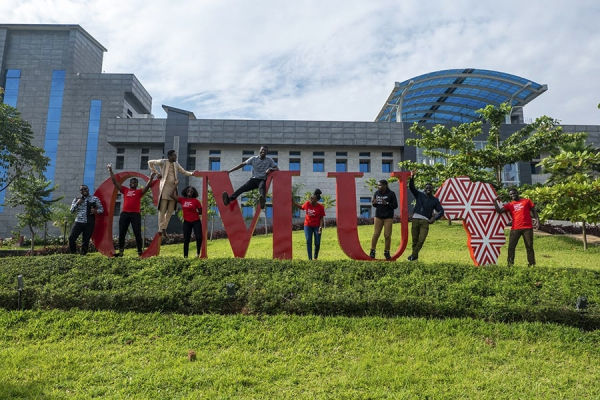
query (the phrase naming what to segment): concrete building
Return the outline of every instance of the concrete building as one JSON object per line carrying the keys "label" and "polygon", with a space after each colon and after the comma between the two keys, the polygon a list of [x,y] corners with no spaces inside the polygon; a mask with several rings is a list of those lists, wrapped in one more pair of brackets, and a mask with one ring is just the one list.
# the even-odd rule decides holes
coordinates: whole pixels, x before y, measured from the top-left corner
{"label": "concrete building", "polygon": [[[476,92],[460,93],[460,84],[466,89],[465,74],[478,74],[485,70],[466,70],[438,71],[440,77],[453,79],[451,84],[440,82],[430,84],[428,90],[444,86],[449,91],[442,95],[436,94],[436,101],[426,100],[423,94],[410,93],[426,75],[396,85],[375,122],[239,120],[197,119],[193,112],[163,105],[167,118],[156,118],[151,114],[152,98],[133,74],[107,74],[102,72],[104,47],[79,25],[0,25],[0,86],[6,88],[4,102],[17,108],[36,133],[34,144],[44,148],[51,162],[45,177],[60,186],[55,195],[65,195],[65,204],[78,195],[79,184],[85,183],[93,190],[108,177],[106,165],[112,162],[115,172],[132,171],[148,173],[147,160],[163,158],[168,149],[176,149],[181,164],[188,170],[222,170],[231,168],[258,152],[260,145],[268,145],[270,154],[283,170],[300,170],[302,175],[293,182],[303,184],[302,192],[320,188],[324,194],[335,194],[334,180],[326,177],[328,171],[358,171],[366,173],[362,181],[357,180],[357,215],[371,215],[370,192],[362,185],[367,178],[383,179],[398,168],[397,162],[407,159],[423,161],[416,148],[403,145],[413,122],[457,124],[468,121],[477,102],[456,104],[443,112],[450,102],[460,98],[481,101]],[[522,107],[546,89],[538,90],[529,98],[520,98],[533,85],[526,80],[522,90],[513,97],[515,111],[502,133],[507,135],[523,127]],[[0,206],[0,237],[8,237],[17,222],[14,209]],[[511,173],[515,183],[532,181],[531,163],[520,163]],[[590,142],[599,143],[600,126],[564,126],[566,132],[590,131]],[[235,189],[247,180],[251,174],[240,170],[230,175]],[[200,187],[200,178],[181,178],[181,186],[189,184]],[[429,109],[411,108],[411,101],[425,103]],[[157,229],[156,218],[150,218],[148,228],[153,232]],[[172,218],[169,230],[179,230],[177,218]],[[11,194],[0,191],[0,203]],[[499,87],[492,91],[511,97]],[[333,208],[327,214],[335,216]],[[492,80],[500,77],[489,74]]]}

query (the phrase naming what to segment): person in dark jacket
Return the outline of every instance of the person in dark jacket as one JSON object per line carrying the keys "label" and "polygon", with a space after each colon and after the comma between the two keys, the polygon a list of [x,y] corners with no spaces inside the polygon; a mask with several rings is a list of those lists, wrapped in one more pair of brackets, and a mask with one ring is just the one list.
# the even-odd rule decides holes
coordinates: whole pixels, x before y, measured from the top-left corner
{"label": "person in dark jacket", "polygon": [[[433,186],[429,183],[425,185],[424,192],[418,191],[414,185],[414,177],[416,172],[412,170],[409,182],[409,188],[416,200],[414,211],[412,218],[412,253],[408,258],[409,262],[418,260],[419,253],[427,237],[429,229],[429,225],[440,219],[444,215],[444,211],[440,203],[439,199],[433,196]],[[434,215],[434,210],[438,213]]]}
{"label": "person in dark jacket", "polygon": [[384,229],[384,236],[385,242],[384,257],[387,259],[391,259],[390,252],[391,239],[394,211],[399,207],[395,193],[389,189],[387,180],[380,180],[377,185],[378,189],[374,194],[372,200],[372,204],[375,208],[374,229],[371,244],[370,257],[375,259],[377,242],[380,236],[382,228]]}

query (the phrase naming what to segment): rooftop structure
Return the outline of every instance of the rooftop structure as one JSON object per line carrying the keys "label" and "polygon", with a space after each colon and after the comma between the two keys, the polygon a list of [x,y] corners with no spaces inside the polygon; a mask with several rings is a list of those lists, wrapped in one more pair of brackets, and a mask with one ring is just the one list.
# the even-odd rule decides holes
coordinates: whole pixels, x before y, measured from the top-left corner
{"label": "rooftop structure", "polygon": [[466,123],[475,121],[480,118],[476,111],[490,104],[496,106],[506,102],[512,106],[515,118],[507,122],[522,123],[522,107],[547,90],[547,85],[536,83],[531,80],[502,72],[471,68],[445,70],[432,72],[412,78],[400,83],[396,82],[393,90],[376,118],[375,122],[441,123]]}

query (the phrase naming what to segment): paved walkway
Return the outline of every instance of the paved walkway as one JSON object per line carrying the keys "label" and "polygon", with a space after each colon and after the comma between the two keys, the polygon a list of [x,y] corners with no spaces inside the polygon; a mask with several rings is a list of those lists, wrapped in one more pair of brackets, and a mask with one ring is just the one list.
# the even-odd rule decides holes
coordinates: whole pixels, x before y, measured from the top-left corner
{"label": "paved walkway", "polygon": [[[582,242],[583,242],[583,235],[581,234],[552,234],[537,230],[539,231],[534,231],[535,234],[541,236],[567,236],[578,240]],[[588,245],[600,245],[600,237],[588,234],[586,236]]]}

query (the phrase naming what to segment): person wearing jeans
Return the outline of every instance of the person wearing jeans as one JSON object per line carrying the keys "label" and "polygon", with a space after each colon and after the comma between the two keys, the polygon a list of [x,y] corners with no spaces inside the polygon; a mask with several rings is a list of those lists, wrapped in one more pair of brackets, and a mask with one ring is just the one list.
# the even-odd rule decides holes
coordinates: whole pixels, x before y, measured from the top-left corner
{"label": "person wearing jeans", "polygon": [[500,197],[498,196],[494,202],[495,209],[499,213],[510,213],[513,220],[509,237],[507,263],[511,267],[514,263],[516,247],[521,236],[522,236],[525,245],[528,263],[529,266],[533,266],[536,264],[533,243],[533,229],[539,225],[539,218],[533,202],[529,199],[521,199],[516,188],[509,189],[509,196],[512,201],[500,207],[498,204]]}
{"label": "person wearing jeans", "polygon": [[[421,250],[428,234],[429,229],[429,225],[440,219],[444,215],[444,211],[440,203],[439,199],[433,196],[433,184],[427,183],[424,188],[424,192],[418,191],[414,184],[414,177],[416,173],[413,170],[409,182],[409,188],[416,200],[412,220],[412,227],[411,231],[412,237],[412,254],[408,258],[409,261],[417,261]],[[434,210],[438,213],[434,217]]]}
{"label": "person wearing jeans", "polygon": [[310,196],[310,200],[305,202],[304,204],[300,204],[292,200],[293,204],[306,212],[304,224],[304,229],[307,246],[308,259],[313,261],[313,253],[312,248],[313,238],[314,236],[314,260],[318,260],[322,230],[324,226],[325,209],[318,201],[320,200],[322,191],[318,189]]}
{"label": "person wearing jeans", "polygon": [[75,223],[73,225],[68,239],[70,252],[76,254],[76,240],[81,235],[83,236],[82,240],[81,253],[83,255],[87,254],[91,237],[95,226],[95,216],[104,212],[102,204],[98,197],[91,195],[87,185],[80,185],[80,192],[81,196],[73,200],[70,209],[70,213],[76,213]]}

